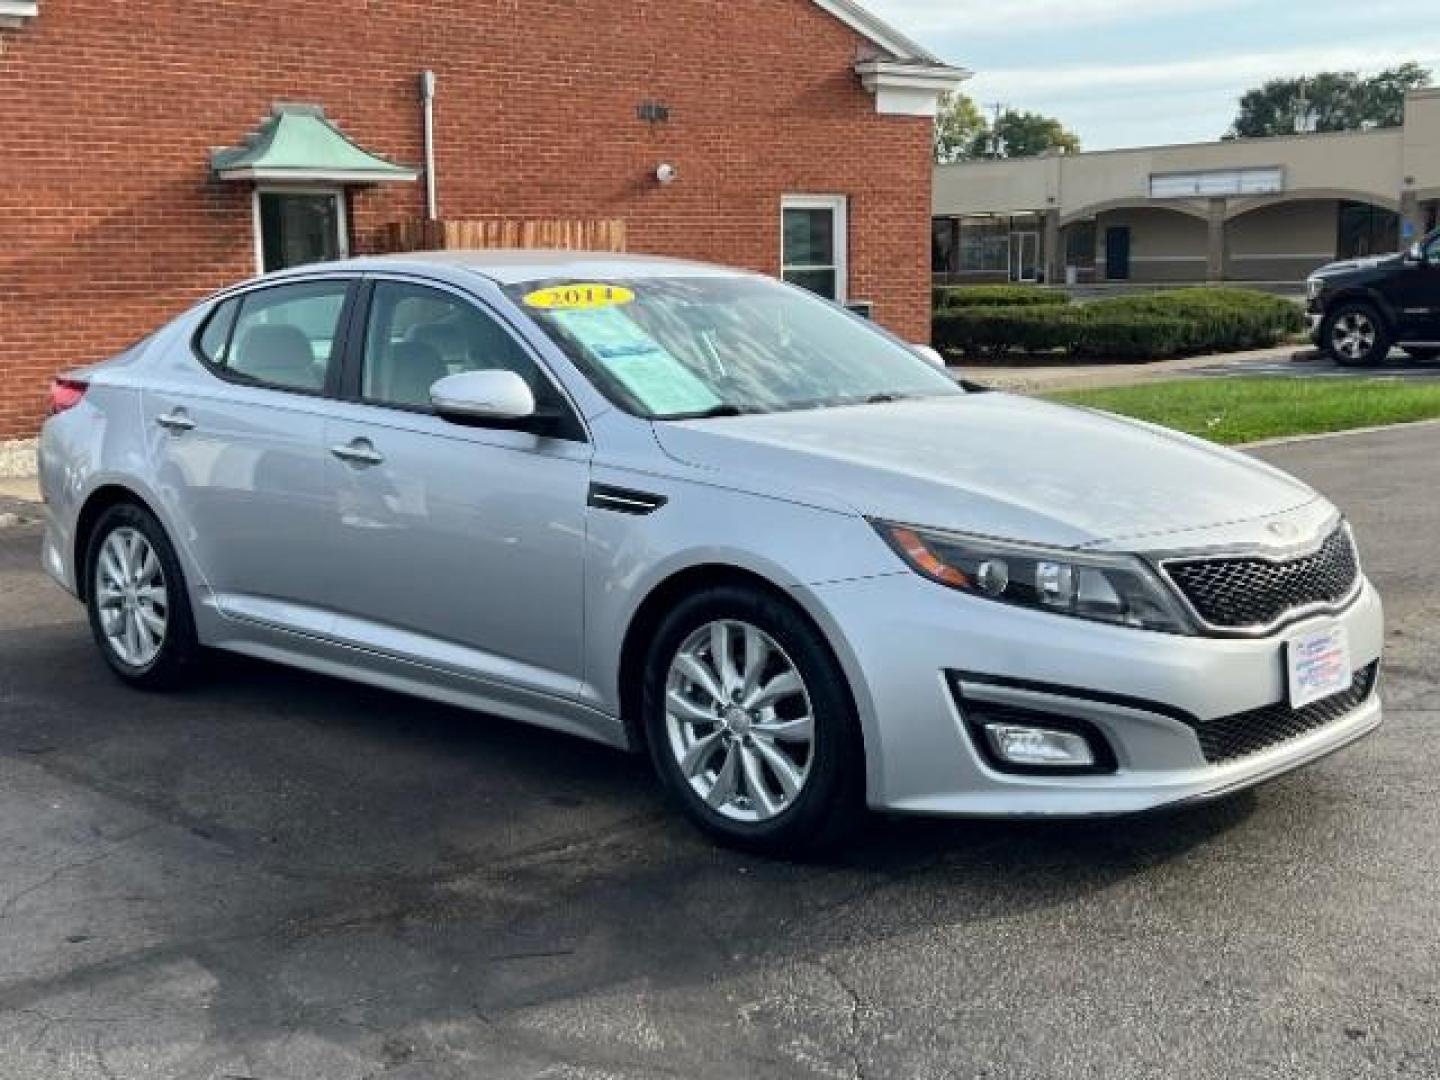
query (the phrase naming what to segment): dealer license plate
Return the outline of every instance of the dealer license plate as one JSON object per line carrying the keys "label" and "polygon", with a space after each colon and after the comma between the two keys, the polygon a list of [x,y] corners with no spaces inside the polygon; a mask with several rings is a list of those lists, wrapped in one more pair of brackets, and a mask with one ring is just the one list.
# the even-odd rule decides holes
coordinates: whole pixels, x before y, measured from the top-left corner
{"label": "dealer license plate", "polygon": [[1353,677],[1347,633],[1343,626],[1333,625],[1323,630],[1310,632],[1293,638],[1287,643],[1286,652],[1290,706],[1299,709],[1351,689]]}

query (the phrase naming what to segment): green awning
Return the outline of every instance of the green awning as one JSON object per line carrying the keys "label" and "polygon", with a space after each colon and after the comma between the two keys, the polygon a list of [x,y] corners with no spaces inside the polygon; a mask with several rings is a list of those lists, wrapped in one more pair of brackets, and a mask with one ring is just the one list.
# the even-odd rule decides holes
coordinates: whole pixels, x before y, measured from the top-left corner
{"label": "green awning", "polygon": [[416,181],[418,172],[393,163],[367,151],[346,137],[326,116],[322,107],[311,105],[280,104],[242,147],[212,151],[212,169],[221,180],[317,182],[360,184]]}

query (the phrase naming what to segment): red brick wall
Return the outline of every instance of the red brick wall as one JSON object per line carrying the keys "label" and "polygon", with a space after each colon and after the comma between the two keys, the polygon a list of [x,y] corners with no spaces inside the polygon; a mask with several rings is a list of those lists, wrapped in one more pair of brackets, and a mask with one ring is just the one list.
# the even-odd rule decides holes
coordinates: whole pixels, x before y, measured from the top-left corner
{"label": "red brick wall", "polygon": [[[58,369],[109,355],[219,286],[255,272],[249,185],[214,181],[208,173],[209,148],[238,144],[279,100],[318,103],[360,144],[404,164],[420,165],[423,154],[417,74],[428,67],[438,73],[437,143],[442,216],[624,217],[633,251],[681,255],[778,272],[781,193],[846,194],[850,199],[850,296],[875,300],[877,318],[912,340],[928,339],[930,125],[925,119],[879,116],[851,70],[862,39],[807,0],[529,0],[206,0],[42,0],[40,18],[19,30],[0,30],[0,438],[32,434],[39,424],[47,379]],[[353,192],[354,248],[366,251],[384,223],[423,214],[423,183]],[[671,121],[653,127],[636,119],[636,105],[647,99],[671,106]],[[663,189],[649,178],[662,160],[679,166],[680,181]]]}

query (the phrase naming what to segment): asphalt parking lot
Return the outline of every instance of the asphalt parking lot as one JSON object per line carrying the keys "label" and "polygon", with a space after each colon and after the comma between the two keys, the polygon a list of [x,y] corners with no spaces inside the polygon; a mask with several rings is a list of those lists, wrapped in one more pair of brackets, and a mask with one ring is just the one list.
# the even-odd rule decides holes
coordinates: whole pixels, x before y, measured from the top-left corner
{"label": "asphalt parking lot", "polygon": [[34,526],[0,530],[0,1077],[11,1078],[393,1078],[812,1077],[847,1078],[1433,1077],[1440,1074],[1440,794],[1435,763],[1440,724],[1440,508],[1434,496],[1440,425],[1268,448],[1263,456],[1317,483],[1349,512],[1390,612],[1386,728],[1359,746],[1254,792],[1184,814],[1087,824],[876,823],[842,856],[821,865],[772,864],[712,848],[665,809],[640,762],[562,737],[251,662],[220,660],[197,689],[166,698],[121,691],[92,648],[79,609],[40,575]]}
{"label": "asphalt parking lot", "polygon": [[1440,360],[1417,361],[1400,350],[1394,350],[1383,364],[1360,367],[1343,367],[1316,350],[1307,348],[1287,357],[1225,363],[1188,370],[1186,376],[1224,378],[1266,376],[1296,378],[1388,378],[1408,380],[1427,380],[1440,379]]}

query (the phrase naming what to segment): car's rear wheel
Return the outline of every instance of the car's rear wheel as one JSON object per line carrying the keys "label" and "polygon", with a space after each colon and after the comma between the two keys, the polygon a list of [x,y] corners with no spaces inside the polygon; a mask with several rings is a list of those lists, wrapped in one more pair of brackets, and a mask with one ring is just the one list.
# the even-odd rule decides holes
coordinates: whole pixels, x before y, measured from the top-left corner
{"label": "car's rear wheel", "polygon": [[854,705],[843,672],[820,633],[794,607],[757,589],[726,585],[703,590],[681,601],[661,623],[648,654],[643,695],[647,738],[653,762],[671,796],[701,829],[724,843],[774,854],[794,854],[829,847],[846,836],[863,811],[863,747]]}
{"label": "car's rear wheel", "polygon": [[145,509],[126,502],[109,508],[101,517],[91,535],[85,562],[87,607],[92,634],[111,669],[127,683],[141,688],[160,689],[178,684],[191,667],[199,651],[183,573],[176,554],[159,522]]}
{"label": "car's rear wheel", "polygon": [[1388,356],[1391,346],[1391,334],[1379,314],[1371,305],[1361,302],[1347,302],[1339,305],[1326,318],[1321,337],[1324,350],[1336,363],[1345,366],[1366,366],[1378,364]]}

